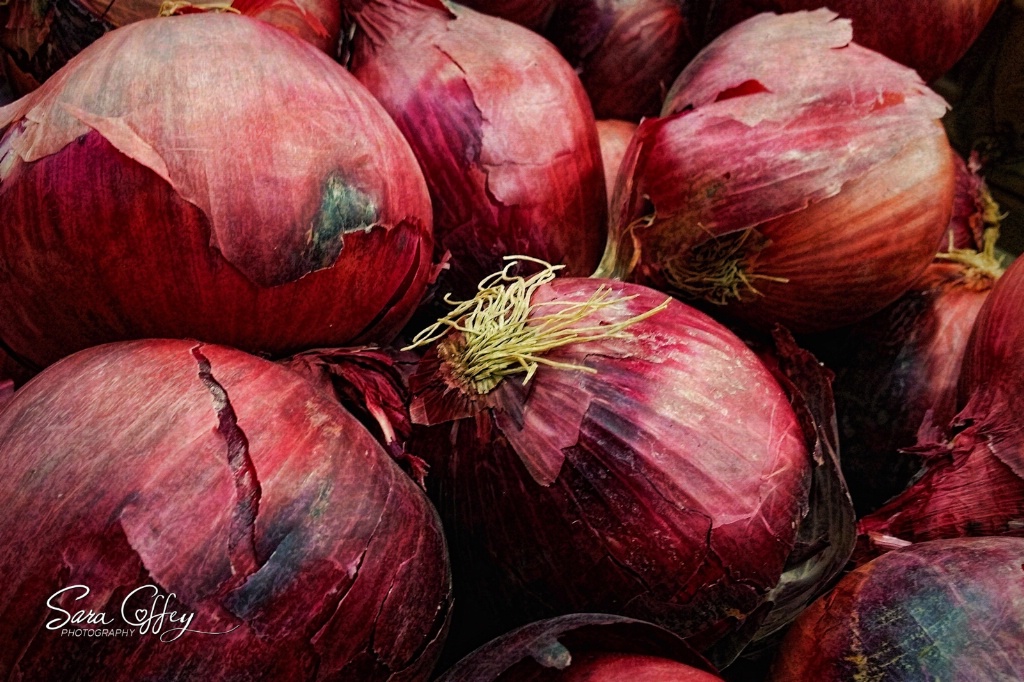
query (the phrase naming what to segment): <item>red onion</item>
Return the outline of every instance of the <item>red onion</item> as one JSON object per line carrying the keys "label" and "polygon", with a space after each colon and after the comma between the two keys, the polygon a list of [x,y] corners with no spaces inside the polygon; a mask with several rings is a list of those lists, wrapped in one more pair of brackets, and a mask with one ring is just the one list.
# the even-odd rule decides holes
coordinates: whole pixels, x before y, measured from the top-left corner
{"label": "red onion", "polygon": [[482,13],[501,18],[539,32],[547,25],[560,0],[467,0],[460,4]]}
{"label": "red onion", "polygon": [[42,366],[83,347],[120,338],[188,336],[270,354],[392,338],[409,318],[427,286],[432,246],[429,195],[415,158],[391,120],[360,84],[322,52],[260,22],[233,15],[196,14],[137,22],[102,37],[36,92],[0,110],[0,237],[0,316],[6,321],[2,339],[13,351]]}
{"label": "red onion", "polygon": [[0,7],[0,57],[17,93],[26,94],[36,88],[82,50],[102,35],[118,27],[156,17],[164,12],[170,13],[194,11],[232,11],[263,20],[298,36],[331,55],[337,54],[341,27],[340,6],[327,0],[228,0],[224,2],[192,3],[184,0],[17,0]]}
{"label": "red onion", "polygon": [[861,520],[860,531],[881,549],[892,543],[887,536],[912,542],[969,535],[1024,535],[1024,432],[1019,417],[1024,409],[1024,326],[1019,313],[1024,303],[1024,262],[1015,261],[995,285],[978,313],[965,353],[958,383],[958,412],[949,427],[928,432],[916,448],[927,458],[925,471],[915,483],[875,513]]}
{"label": "red onion", "polygon": [[521,254],[567,265],[570,274],[589,275],[595,268],[605,244],[606,203],[599,144],[593,116],[577,77],[549,43],[519,26],[454,5],[442,5],[439,0],[369,0],[358,7],[358,0],[345,1],[359,29],[354,40],[351,69],[392,115],[408,139],[420,161],[431,190],[438,255],[451,251],[450,269],[443,277],[441,290],[471,296],[479,279],[500,268],[504,255]]}
{"label": "red onion", "polygon": [[597,120],[597,127],[604,169],[607,194],[610,203],[613,196],[619,169],[626,150],[637,127],[634,123],[611,119],[610,120]]}
{"label": "red onion", "polygon": [[462,660],[440,678],[438,682],[630,682],[713,682],[721,679],[710,672],[712,667],[671,632],[642,621],[601,614],[573,614],[530,624],[493,640]]}
{"label": "red onion", "polygon": [[666,101],[663,118],[646,120],[640,126],[623,163],[624,184],[613,213],[611,245],[601,272],[621,276],[696,300],[718,305],[729,315],[763,327],[777,321],[798,332],[821,331],[857,321],[881,309],[905,292],[928,264],[950,219],[955,179],[952,152],[939,121],[945,110],[944,101],[925,87],[913,72],[850,42],[850,24],[825,10],[779,16],[762,14],[730,30],[702,52],[677,79]]}
{"label": "red onion", "polygon": [[[196,680],[426,680],[440,650],[451,603],[450,578],[440,522],[423,494],[355,419],[296,373],[232,349],[184,341],[140,341],[107,345],[83,351],[49,368],[18,392],[0,415],[0,458],[5,462],[3,519],[0,523],[0,638],[0,675],[13,679]],[[146,618],[166,609],[193,616],[191,623],[151,621],[145,629]],[[80,609],[105,614],[86,623],[71,619]],[[130,637],[103,632],[132,629]]]}
{"label": "red onion", "polygon": [[[742,629],[748,641],[772,607],[767,594],[777,586],[797,541],[797,528],[807,509],[811,467],[802,425],[770,372],[730,331],[692,308],[645,288],[613,281],[568,278],[551,282],[551,269],[525,279],[501,275],[483,283],[477,300],[458,307],[447,320],[452,324],[479,304],[482,309],[458,323],[466,332],[451,332],[427,353],[412,380],[414,435],[411,447],[432,466],[427,488],[435,495],[453,547],[463,629],[452,636],[478,640],[497,628],[569,611],[602,611],[650,620],[667,626],[703,650]],[[514,375],[526,370],[527,384]]]}
{"label": "red onion", "polygon": [[832,593],[818,601],[803,613],[785,638],[770,678],[771,682],[844,682],[851,680],[1013,680],[1024,677],[1024,573],[1024,540],[1013,538],[977,538],[923,543],[892,552],[848,574]]}
{"label": "red onion", "polygon": [[686,64],[699,51],[689,25],[687,0],[562,0],[545,34],[577,70],[598,118],[614,118],[639,121],[642,116],[657,116],[669,86]]}
{"label": "red onion", "polygon": [[764,11],[789,12],[826,7],[852,20],[855,42],[916,70],[929,83],[943,74],[959,60],[979,35],[999,4],[999,0],[907,0],[900,2],[879,2],[875,0],[713,0],[707,17],[706,36],[711,37],[749,17]]}
{"label": "red onion", "polygon": [[993,251],[998,230],[998,209],[988,194],[983,181],[960,160],[954,215],[942,250],[918,281],[896,302],[862,322],[814,339],[811,344],[820,358],[836,373],[835,390],[840,432],[843,438],[843,471],[861,515],[874,510],[904,489],[921,466],[920,457],[898,453],[915,445],[919,429],[945,428],[957,413],[956,390],[962,358],[975,319],[991,287],[1003,271]]}

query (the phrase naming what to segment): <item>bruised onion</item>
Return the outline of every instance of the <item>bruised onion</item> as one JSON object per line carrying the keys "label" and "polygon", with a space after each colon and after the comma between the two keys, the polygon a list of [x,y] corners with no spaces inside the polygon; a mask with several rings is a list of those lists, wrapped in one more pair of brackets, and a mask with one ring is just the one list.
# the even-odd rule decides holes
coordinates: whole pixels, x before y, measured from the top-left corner
{"label": "bruised onion", "polygon": [[641,117],[657,115],[669,87],[689,60],[698,52],[698,46],[690,30],[689,3],[685,0],[561,0],[549,26],[544,32],[577,70],[598,118],[612,118],[639,121]]}
{"label": "bruised onion", "polygon": [[899,2],[879,2],[875,0],[715,0],[711,4],[705,25],[705,35],[711,37],[749,17],[764,11],[789,12],[827,7],[852,21],[855,42],[916,70],[928,82],[942,75],[959,60],[979,35],[999,4],[999,0],[906,0]]}
{"label": "bruised onion", "polygon": [[337,2],[325,0],[229,0],[225,2],[191,3],[186,0],[62,0],[12,0],[0,7],[0,71],[6,72],[19,94],[26,94],[36,88],[77,54],[105,33],[121,26],[166,14],[185,11],[231,11],[260,19],[292,33],[331,55],[337,53],[341,27],[341,13]]}
{"label": "bruised onion", "polygon": [[1017,680],[1024,676],[1024,538],[973,538],[922,543],[888,553],[848,574],[829,595],[820,599],[800,616],[783,642],[769,679],[773,682],[845,682],[849,680]]}
{"label": "bruised onion", "polygon": [[0,638],[0,675],[14,679],[195,680],[426,680],[440,650],[451,604],[450,577],[440,522],[425,496],[353,417],[295,372],[235,350],[186,341],[134,341],[95,347],[53,365],[20,390],[0,415],[0,460],[4,461],[0,529]]}
{"label": "bruised onion", "polygon": [[763,364],[727,329],[692,308],[644,287],[613,281],[573,278],[554,280],[550,268],[524,279],[506,271],[481,283],[481,293],[419,337],[421,344],[441,334],[446,325],[458,325],[428,351],[411,381],[414,428],[411,448],[431,465],[428,487],[438,504],[452,545],[460,604],[452,636],[472,645],[498,628],[570,611],[600,611],[649,620],[668,627],[702,650],[743,629],[749,639],[772,606],[767,598],[787,566],[806,507],[811,470],[807,442],[784,392]]}
{"label": "bruised onion", "polygon": [[592,112],[575,73],[547,41],[519,26],[438,0],[346,0],[345,6],[357,25],[350,69],[384,105],[409,140],[423,168],[431,192],[438,257],[448,250],[452,258],[439,286],[442,291],[471,296],[478,281],[501,267],[504,255],[518,253],[566,265],[573,275],[591,275],[605,245],[607,211],[599,144]]}
{"label": "bruised onion", "polygon": [[610,202],[614,193],[615,185],[621,163],[637,126],[631,122],[611,119],[597,121],[597,127],[604,170],[607,194]]}
{"label": "bruised onion", "polygon": [[440,678],[438,682],[711,682],[722,679],[709,672],[712,668],[680,639],[668,631],[642,621],[602,614],[573,614],[527,625],[493,640],[462,660]]}
{"label": "bruised onion", "polygon": [[851,43],[850,24],[826,10],[785,15],[760,15],[730,30],[701,52],[672,86],[661,118],[643,121],[624,160],[609,249],[600,272],[628,278],[704,304],[720,306],[724,313],[761,327],[779,322],[798,332],[820,331],[859,321],[890,303],[906,291],[929,263],[951,216],[955,176],[954,157],[939,120],[947,107],[911,70]]}
{"label": "bruised onion", "polygon": [[410,148],[386,113],[354,78],[323,53],[260,21],[232,15],[194,14],[137,22],[102,37],[35,92],[0,110],[0,316],[5,320],[2,339],[14,352],[42,366],[81,348],[113,340],[148,337],[192,337],[258,352],[282,354],[312,347],[387,340],[397,333],[419,303],[431,274],[431,210],[425,182]]}
{"label": "bruised onion", "polygon": [[862,519],[859,527],[867,542],[885,549],[891,538],[906,542],[975,535],[1024,535],[1024,428],[1018,416],[1024,412],[1024,322],[1020,314],[1024,301],[1024,262],[1019,260],[1009,267],[992,289],[977,316],[967,344],[957,386],[959,411],[951,422],[930,431],[915,447],[925,458],[925,471],[912,485],[878,511]]}

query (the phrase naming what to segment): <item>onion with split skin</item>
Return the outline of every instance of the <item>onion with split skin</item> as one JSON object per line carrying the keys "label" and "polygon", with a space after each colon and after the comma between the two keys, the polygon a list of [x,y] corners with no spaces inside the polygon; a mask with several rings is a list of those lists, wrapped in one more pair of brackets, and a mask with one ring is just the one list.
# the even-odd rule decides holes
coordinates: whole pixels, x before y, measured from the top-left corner
{"label": "onion with split skin", "polygon": [[[425,682],[443,645],[451,603],[451,579],[441,524],[425,495],[395,464],[356,419],[296,372],[235,350],[188,341],[148,340],[104,345],[78,353],[54,365],[23,387],[0,413],[0,458],[4,463],[0,528],[0,674],[4,679],[192,682],[355,680],[362,682]],[[166,619],[143,630],[137,610],[163,608],[193,616],[186,633]],[[62,628],[135,629],[132,636],[62,636]],[[102,621],[67,623],[72,614],[86,609],[105,614]]]}
{"label": "onion with split skin", "polygon": [[730,30],[702,51],[680,75],[666,101],[662,117],[643,121],[623,162],[620,193],[612,210],[610,245],[600,271],[668,291],[754,325],[781,323],[796,332],[824,331],[863,319],[898,298],[928,266],[951,216],[955,178],[954,156],[939,121],[947,107],[912,71],[850,42],[850,24],[827,10],[780,15],[762,14]]}
{"label": "onion with split skin", "polygon": [[[795,593],[774,592],[791,556],[807,512],[813,467],[803,426],[772,374],[737,337],[702,313],[647,288],[609,280],[568,278],[551,281],[551,269],[526,278],[502,273],[481,284],[481,294],[419,337],[422,343],[458,324],[427,351],[411,383],[414,427],[410,448],[431,465],[428,487],[441,512],[453,550],[458,603],[452,637],[462,647],[476,644],[499,628],[568,611],[602,611],[650,620],[672,629],[703,651],[733,637],[746,644],[773,608],[786,609]],[[802,545],[803,560],[831,542],[842,566],[851,547],[837,537]],[[828,578],[809,569],[813,581]],[[731,659],[738,648],[715,658]]]}
{"label": "onion with split skin", "polygon": [[345,5],[356,26],[350,68],[393,116],[417,155],[431,190],[438,258],[446,251],[452,253],[448,268],[437,284],[440,292],[472,297],[478,281],[501,267],[504,255],[518,253],[566,265],[571,275],[591,275],[605,246],[607,210],[598,137],[592,111],[577,76],[549,42],[517,25],[439,0],[346,0]]}
{"label": "onion with split skin", "polygon": [[387,113],[347,71],[311,46],[257,20],[226,14],[193,14],[136,22],[103,36],[35,92],[0,110],[0,316],[5,322],[1,340],[18,355],[42,367],[76,350],[114,340],[151,337],[192,337],[275,356],[319,346],[391,340],[411,316],[432,276],[432,220],[428,190],[414,155]]}
{"label": "onion with split skin", "polygon": [[875,0],[711,0],[704,19],[703,35],[710,39],[732,26],[763,11],[790,12],[827,7],[852,21],[855,41],[917,71],[929,83],[942,75],[959,60],[979,35],[999,4],[999,0],[903,0],[899,2],[879,2]]}

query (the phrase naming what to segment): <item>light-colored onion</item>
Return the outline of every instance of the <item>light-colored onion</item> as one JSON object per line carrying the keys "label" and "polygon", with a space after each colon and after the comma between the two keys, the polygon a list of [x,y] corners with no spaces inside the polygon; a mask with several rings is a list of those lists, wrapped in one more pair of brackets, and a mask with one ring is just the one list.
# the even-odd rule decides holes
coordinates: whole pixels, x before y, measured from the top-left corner
{"label": "light-colored onion", "polygon": [[0,315],[5,320],[1,338],[14,351],[41,366],[92,344],[129,338],[191,337],[257,352],[282,354],[319,346],[389,340],[406,322],[424,294],[432,268],[431,208],[425,181],[411,150],[385,111],[351,75],[319,50],[259,21],[230,14],[192,14],[137,22],[103,36],[35,92],[0,110]]}
{"label": "light-colored onion", "polygon": [[624,160],[618,204],[613,210],[610,248],[601,270],[712,305],[725,314],[765,327],[777,321],[798,332],[818,331],[861,320],[898,298],[928,266],[951,215],[955,177],[954,156],[939,121],[947,107],[911,70],[851,43],[850,24],[825,10],[784,15],[760,15],[730,30],[698,55],[678,78],[665,104],[664,117],[643,121]]}
{"label": "light-colored onion", "polygon": [[[427,680],[441,648],[451,605],[451,582],[441,524],[425,496],[353,417],[295,372],[235,350],[193,342],[148,340],[105,345],[82,352],[53,365],[21,389],[0,414],[0,455],[5,472],[0,484],[4,512],[0,521],[0,675],[13,679],[195,682],[352,680],[390,682]],[[143,625],[137,608],[194,615],[185,633],[166,618]],[[90,609],[104,615],[102,623],[65,622],[73,614]]]}
{"label": "light-colored onion", "polygon": [[347,0],[347,9],[357,25],[350,68],[388,110],[412,145],[430,186],[438,256],[449,250],[452,258],[438,285],[441,291],[472,297],[478,281],[501,267],[504,255],[521,254],[568,265],[568,273],[583,276],[593,273],[605,244],[607,211],[599,143],[593,115],[579,80],[567,63],[548,42],[518,25],[438,0]]}

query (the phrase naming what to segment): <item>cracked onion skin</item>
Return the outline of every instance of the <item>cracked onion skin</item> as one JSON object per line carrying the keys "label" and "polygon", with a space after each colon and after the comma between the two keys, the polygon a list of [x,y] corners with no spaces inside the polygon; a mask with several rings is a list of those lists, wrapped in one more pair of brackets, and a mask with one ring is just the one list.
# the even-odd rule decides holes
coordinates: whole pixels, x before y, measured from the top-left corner
{"label": "cracked onion skin", "polygon": [[[541,366],[527,385],[509,378],[483,397],[461,389],[451,366],[430,349],[412,379],[414,432],[410,448],[431,465],[427,486],[443,518],[452,551],[458,603],[453,623],[452,646],[473,646],[509,627],[558,614],[583,611],[613,613],[654,622],[676,632],[701,652],[738,629],[757,625],[767,592],[777,585],[795,543],[798,522],[806,511],[811,462],[800,425],[780,386],[753,353],[727,329],[687,305],[671,300],[667,308],[611,339],[574,343],[547,353],[548,360],[586,365],[596,374]],[[620,322],[664,303],[667,297],[644,287],[607,280],[564,278],[538,288],[531,303],[585,301],[603,284],[623,299],[586,319],[590,325]]]}
{"label": "cracked onion skin", "polygon": [[414,155],[386,113],[348,72],[313,47],[255,19],[225,14],[193,14],[138,22],[104,35],[35,92],[0,110],[0,316],[5,320],[2,340],[17,354],[41,367],[84,347],[133,338],[189,337],[273,355],[366,341],[385,342],[398,333],[420,301],[431,273],[432,223],[429,194]]}
{"label": "cracked onion skin", "polygon": [[980,34],[999,4],[999,0],[908,0],[901,2],[879,2],[875,0],[712,0],[706,16],[705,36],[712,37],[747,18],[766,11],[791,12],[826,7],[852,20],[855,42],[916,70],[926,82],[931,82],[949,70],[963,55]]}
{"label": "cracked onion skin", "polygon": [[[610,247],[601,271],[658,288],[714,308],[721,313],[763,328],[778,322],[798,333],[824,331],[855,322],[887,306],[907,290],[929,263],[951,216],[955,183],[955,157],[940,123],[947,105],[910,70],[852,43],[850,24],[826,10],[781,15],[761,14],[735,27],[704,49],[680,75],[666,99],[662,117],[643,121],[624,160],[619,194],[612,212]],[[723,266],[741,260],[742,279]]]}
{"label": "cracked onion skin", "polygon": [[475,294],[478,281],[502,268],[504,255],[519,254],[566,265],[568,274],[585,277],[593,272],[605,247],[607,209],[599,142],[592,110],[576,74],[549,42],[518,25],[440,0],[346,0],[344,5],[357,26],[349,68],[390,113],[409,141],[423,168],[433,203],[437,258],[450,251],[449,270],[441,275],[438,291],[466,298]]}
{"label": "cracked onion skin", "polygon": [[849,573],[830,594],[820,599],[801,615],[783,641],[769,678],[770,682],[845,682],[849,680],[872,680],[910,682],[937,680],[989,681],[1022,679],[1024,668],[1024,538],[971,538],[925,542],[891,552]]}
{"label": "cracked onion skin", "polygon": [[[317,680],[426,681],[443,642],[451,600],[450,574],[440,522],[425,496],[354,418],[297,373],[237,350],[185,341],[152,340],[111,344],[84,351],[53,365],[23,388],[0,414],[0,458],[4,463],[0,525],[0,676],[28,681],[242,680],[293,681]],[[108,613],[108,628],[126,628],[119,609],[130,591],[149,584],[174,595],[172,608],[196,614],[189,629],[221,634],[184,633],[170,643],[142,631],[130,637],[69,637],[43,626],[62,615],[47,608],[47,599],[61,588],[86,584],[91,592],[78,602],[70,592],[53,602],[71,613],[83,608]],[[150,605],[151,597],[128,604],[140,608]]]}

